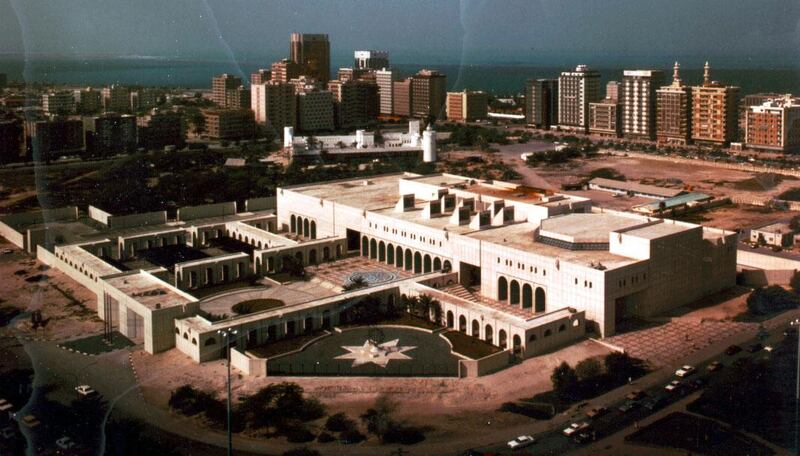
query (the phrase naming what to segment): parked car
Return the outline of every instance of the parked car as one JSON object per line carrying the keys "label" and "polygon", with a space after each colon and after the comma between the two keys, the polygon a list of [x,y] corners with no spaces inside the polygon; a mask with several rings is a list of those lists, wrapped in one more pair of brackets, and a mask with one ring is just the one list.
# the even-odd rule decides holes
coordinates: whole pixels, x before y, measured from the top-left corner
{"label": "parked car", "polygon": [[717,361],[713,361],[705,368],[710,372],[714,372],[722,368],[723,366],[722,362]]}
{"label": "parked car", "polygon": [[88,385],[80,385],[75,387],[75,391],[81,396],[87,397],[93,395],[98,393],[92,388]]}
{"label": "parked car", "polygon": [[663,394],[658,394],[653,397],[649,399],[642,404],[644,408],[652,411],[662,406],[666,403],[666,396]]}
{"label": "parked car", "polygon": [[521,435],[512,440],[507,443],[508,447],[512,449],[517,449],[526,447],[535,443],[536,441],[532,436],[528,435]]}
{"label": "parked car", "polygon": [[590,442],[592,439],[592,437],[590,433],[585,431],[577,434],[573,439],[575,442],[581,444]]}
{"label": "parked car", "polygon": [[737,345],[730,345],[730,346],[726,348],[725,353],[726,355],[731,356],[735,355],[742,351],[741,347]]}
{"label": "parked car", "polygon": [[635,408],[639,405],[639,401],[631,400],[629,400],[624,403],[618,408],[619,411],[625,413]]}
{"label": "parked car", "polygon": [[682,383],[678,380],[674,380],[670,382],[664,387],[665,390],[669,392],[673,392],[679,389],[682,385]]}
{"label": "parked car", "polygon": [[568,427],[562,430],[562,434],[568,437],[570,437],[581,431],[586,429],[589,427],[589,423],[585,422],[579,423],[573,423]]}
{"label": "parked car", "polygon": [[786,337],[792,336],[796,336],[798,332],[798,331],[796,327],[790,327],[785,330],[784,329],[783,335]]}
{"label": "parked car", "polygon": [[689,365],[685,365],[675,371],[675,375],[682,378],[687,377],[695,373],[696,369],[693,366]]}
{"label": "parked car", "polygon": [[595,407],[586,412],[586,416],[589,418],[596,418],[604,415],[609,412],[609,409],[605,407],[599,406],[601,407]]}
{"label": "parked car", "polygon": [[762,344],[760,343],[756,343],[752,344],[747,347],[747,351],[751,353],[755,353],[762,350],[764,348]]}
{"label": "parked car", "polygon": [[1,429],[0,430],[0,437],[1,437],[6,440],[13,438],[16,434],[16,431],[11,426],[7,426]]}
{"label": "parked car", "polygon": [[26,416],[22,418],[22,423],[27,426],[31,428],[33,428],[41,424],[41,423],[35,416],[31,415],[26,415]]}
{"label": "parked car", "polygon": [[55,441],[57,447],[64,450],[68,450],[74,448],[76,445],[74,441],[67,436],[64,436]]}
{"label": "parked car", "polygon": [[706,381],[702,378],[697,378],[687,383],[689,384],[688,385],[691,389],[696,390],[701,388],[705,385]]}
{"label": "parked car", "polygon": [[0,412],[5,413],[9,412],[12,408],[13,410],[13,406],[11,403],[4,399],[0,399]]}
{"label": "parked car", "polygon": [[644,392],[640,390],[632,390],[626,397],[626,399],[633,401],[639,400],[646,396]]}

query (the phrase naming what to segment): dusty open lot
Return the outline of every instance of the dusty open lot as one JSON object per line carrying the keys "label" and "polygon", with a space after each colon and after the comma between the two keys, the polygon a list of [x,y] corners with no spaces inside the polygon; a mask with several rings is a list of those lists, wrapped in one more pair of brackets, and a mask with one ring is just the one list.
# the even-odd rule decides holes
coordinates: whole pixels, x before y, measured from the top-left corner
{"label": "dusty open lot", "polygon": [[0,237],[0,252],[10,248],[12,253],[0,254],[0,307],[9,312],[15,309],[21,312],[37,310],[41,310],[43,319],[47,321],[44,329],[33,330],[29,319],[18,319],[13,326],[0,327],[0,334],[9,334],[9,330],[21,335],[56,340],[69,338],[82,334],[96,333],[102,331],[102,322],[96,316],[96,296],[62,273],[38,262]]}

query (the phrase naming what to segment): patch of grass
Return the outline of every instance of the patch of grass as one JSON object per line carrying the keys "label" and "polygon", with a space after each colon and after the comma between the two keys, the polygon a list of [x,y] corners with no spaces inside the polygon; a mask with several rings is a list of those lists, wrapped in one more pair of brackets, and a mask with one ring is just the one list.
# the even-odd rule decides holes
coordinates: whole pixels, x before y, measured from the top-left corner
{"label": "patch of grass", "polygon": [[268,299],[257,299],[244,301],[236,304],[231,309],[237,314],[242,315],[264,311],[283,306],[286,304],[282,301],[277,299],[266,298]]}
{"label": "patch of grass", "polygon": [[681,412],[673,412],[665,417],[625,437],[626,440],[642,444],[660,447],[677,448],[700,454],[723,454],[731,456],[771,455],[775,453],[768,447],[736,431],[727,428],[714,421],[694,416]]}
{"label": "patch of grass", "polygon": [[267,342],[258,347],[247,350],[260,358],[270,358],[282,354],[294,351],[299,349],[314,339],[328,332],[320,329],[313,332],[291,337],[287,337],[276,341]]}
{"label": "patch of grass", "polygon": [[502,349],[486,342],[458,331],[448,331],[443,334],[451,343],[455,352],[472,359],[479,359],[492,354],[502,351]]}

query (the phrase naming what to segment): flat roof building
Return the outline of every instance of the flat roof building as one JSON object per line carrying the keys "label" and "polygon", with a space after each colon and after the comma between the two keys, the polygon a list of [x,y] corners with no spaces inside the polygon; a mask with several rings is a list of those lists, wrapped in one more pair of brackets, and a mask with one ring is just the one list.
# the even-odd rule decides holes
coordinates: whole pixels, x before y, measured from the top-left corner
{"label": "flat roof building", "polygon": [[622,108],[621,104],[612,99],[608,99],[598,102],[593,102],[589,104],[589,133],[607,137],[616,137],[620,136],[622,124]]}
{"label": "flat roof building", "polygon": [[623,105],[622,122],[622,132],[625,137],[636,139],[656,139],[656,89],[663,84],[663,72],[659,70],[624,70],[620,100]]}
{"label": "flat roof building", "polygon": [[267,125],[279,132],[286,126],[294,127],[296,124],[296,110],[295,87],[291,84],[271,81],[263,84],[251,86],[251,109],[254,113],[255,117],[255,121],[259,124]]}
{"label": "flat roof building", "polygon": [[394,81],[392,86],[393,88],[393,114],[397,116],[406,117],[411,116],[412,109],[411,105],[413,88],[411,83],[412,81],[410,77],[402,81]]}
{"label": "flat roof building", "polygon": [[42,95],[42,109],[44,113],[51,115],[65,115],[74,114],[76,111],[76,105],[73,92],[68,91],[60,91],[47,93]]}
{"label": "flat roof building", "polygon": [[330,79],[330,45],[327,34],[314,34],[292,33],[290,39],[290,60],[300,65],[301,74],[314,78],[322,84],[326,84]]}
{"label": "flat roof building", "polygon": [[[271,80],[276,82],[287,83],[291,80],[301,76],[301,66],[297,63],[287,59],[282,60],[271,64]],[[261,83],[268,82],[262,79]],[[253,85],[258,84],[253,81]]]}
{"label": "flat roof building", "polygon": [[783,97],[769,100],[760,105],[750,106],[746,111],[745,134],[745,143],[748,148],[784,152],[797,151],[800,147],[800,100],[789,95]]}
{"label": "flat roof building", "polygon": [[253,137],[255,133],[255,124],[253,111],[249,109],[228,109],[224,110],[203,110],[206,124],[206,133],[210,138],[224,140],[229,140],[248,139]]}
{"label": "flat roof building", "polygon": [[704,80],[702,85],[692,87],[692,125],[691,129],[693,141],[721,145],[725,145],[737,139],[738,119],[739,87],[727,86],[710,79],[710,67],[707,61],[704,68]]}
{"label": "flat roof building", "polygon": [[411,115],[421,119],[425,119],[429,117],[436,118],[443,118],[447,115],[445,111],[447,80],[445,75],[435,70],[422,69],[411,78]]}
{"label": "flat roof building", "polygon": [[525,101],[525,115],[526,123],[537,128],[549,129],[551,125],[558,125],[558,79],[531,79],[526,82]]}
{"label": "flat roof building", "polygon": [[673,80],[671,85],[659,87],[656,94],[657,103],[656,118],[656,138],[659,143],[685,145],[691,141],[692,108],[692,96],[691,87],[684,85],[679,75],[679,63],[675,62],[673,73]]}
{"label": "flat roof building", "polygon": [[130,111],[130,89],[126,87],[115,85],[102,88],[102,99],[103,109],[106,112],[127,113]]}
{"label": "flat roof building", "polygon": [[558,97],[558,122],[559,128],[574,131],[587,132],[589,125],[589,103],[601,101],[600,84],[600,76],[599,72],[591,70],[585,65],[578,65],[574,71],[562,72],[559,78]]}
{"label": "flat roof building", "polygon": [[331,131],[335,129],[334,120],[334,104],[331,92],[327,91],[310,91],[297,94],[297,128],[302,132],[308,132]]}
{"label": "flat roof building", "polygon": [[362,69],[378,70],[384,68],[389,68],[389,54],[387,51],[371,50],[358,50],[354,52],[354,68],[358,69]]}
{"label": "flat roof building", "polygon": [[467,122],[486,119],[488,112],[488,96],[485,92],[479,91],[465,91],[461,92],[448,92],[446,109],[448,121]]}

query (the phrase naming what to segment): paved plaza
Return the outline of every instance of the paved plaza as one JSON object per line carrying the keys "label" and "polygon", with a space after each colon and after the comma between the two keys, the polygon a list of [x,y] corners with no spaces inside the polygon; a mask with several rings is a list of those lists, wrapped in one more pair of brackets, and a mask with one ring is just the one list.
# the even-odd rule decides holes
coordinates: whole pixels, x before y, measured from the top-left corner
{"label": "paved plaza", "polygon": [[617,335],[604,339],[605,342],[624,349],[631,356],[646,360],[654,367],[664,366],[726,338],[745,331],[752,330],[757,324],[728,321],[707,321],[685,318],[676,318],[664,324]]}
{"label": "paved plaza", "polygon": [[213,296],[201,302],[200,306],[203,311],[218,315],[226,314],[230,316],[234,315],[233,306],[241,302],[259,299],[276,299],[281,301],[287,306],[301,304],[313,300],[335,295],[335,291],[322,286],[318,283],[310,281],[299,281],[281,285],[272,285],[262,288],[248,288],[219,295]]}
{"label": "paved plaza", "polygon": [[362,275],[370,285],[376,285],[413,277],[415,273],[362,256],[356,256],[305,268],[306,272],[312,275],[314,281],[325,282],[340,287],[348,283],[354,274]]}

